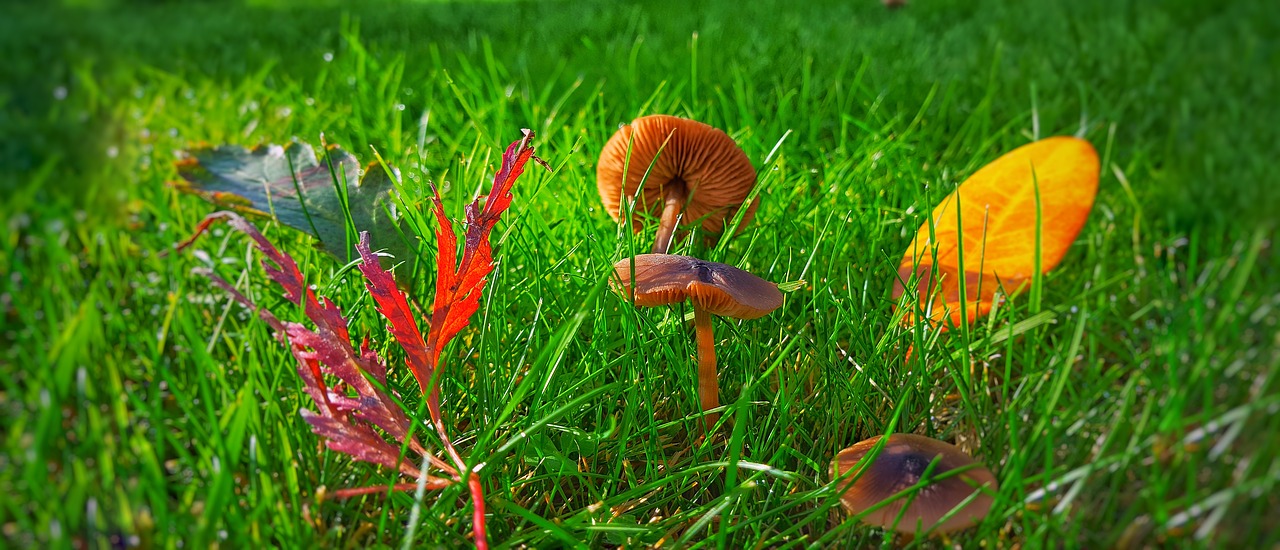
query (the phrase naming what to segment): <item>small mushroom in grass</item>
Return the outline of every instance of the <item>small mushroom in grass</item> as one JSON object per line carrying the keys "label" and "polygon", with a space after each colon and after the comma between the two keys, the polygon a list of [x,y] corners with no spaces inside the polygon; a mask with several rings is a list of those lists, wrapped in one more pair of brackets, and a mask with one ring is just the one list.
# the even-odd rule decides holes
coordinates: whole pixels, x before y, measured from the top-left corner
{"label": "small mushroom in grass", "polygon": [[[724,229],[724,218],[742,208],[756,182],[756,172],[747,156],[726,133],[709,125],[689,119],[665,115],[652,115],[639,118],[619,129],[604,146],[597,165],[598,187],[604,207],[616,221],[622,217],[621,202],[623,196],[635,198],[636,215],[661,213],[653,253],[664,253],[668,250],[682,209],[685,220],[702,220],[703,230],[718,234]],[[742,220],[744,224],[752,218],[758,201],[747,204]],[[640,231],[640,219],[632,219],[633,230]]]}
{"label": "small mushroom in grass", "polygon": [[[927,475],[931,482],[914,492],[901,495],[862,518],[865,523],[913,535],[925,532],[941,534],[965,529],[980,522],[989,512],[993,504],[992,494],[998,490],[998,484],[991,471],[955,446],[932,438],[911,434],[892,434],[877,454],[857,472],[846,474],[875,449],[882,435],[858,443],[839,452],[834,462],[832,475],[839,480],[842,504],[850,513],[859,514],[918,484]],[[947,519],[942,519],[956,507],[961,507]],[[964,471],[948,474],[957,468]]]}
{"label": "small mushroom in grass", "polygon": [[[719,407],[716,361],[713,332],[710,314],[743,319],[759,318],[780,307],[784,298],[776,285],[731,265],[705,261],[686,256],[661,254],[645,254],[621,260],[615,264],[615,290],[641,308],[679,303],[689,298],[693,306],[698,345],[699,367],[698,372],[699,394],[702,410],[707,411]],[[703,417],[708,428],[718,419],[718,414],[708,414]]]}

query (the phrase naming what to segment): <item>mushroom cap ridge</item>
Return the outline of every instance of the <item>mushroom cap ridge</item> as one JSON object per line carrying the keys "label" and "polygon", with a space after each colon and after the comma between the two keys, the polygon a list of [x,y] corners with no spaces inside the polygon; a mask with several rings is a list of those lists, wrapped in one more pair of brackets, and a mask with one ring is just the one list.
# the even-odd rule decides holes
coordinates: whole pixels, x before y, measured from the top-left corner
{"label": "mushroom cap ridge", "polygon": [[688,298],[712,314],[743,319],[753,319],[761,317],[781,306],[783,299],[777,285],[730,265],[685,256],[665,254],[642,254],[634,257],[635,281],[631,277],[631,258],[625,258],[615,263],[614,289],[629,298],[633,288],[636,306],[649,307],[678,303]]}
{"label": "mushroom cap ridge", "polygon": [[[603,147],[597,166],[597,185],[604,207],[615,220],[620,219],[621,197],[636,197],[636,213],[658,214],[664,206],[663,185],[674,182],[687,186],[688,201],[683,218],[690,221],[703,219],[702,227],[710,233],[723,232],[725,217],[733,214],[747,199],[756,182],[756,171],[742,149],[723,131],[698,121],[667,115],[651,115],[638,118],[618,130]],[[758,199],[746,206],[742,224],[750,222],[758,203]],[[633,230],[640,231],[641,221],[633,219]],[[627,172],[623,190],[623,170],[625,165]]]}
{"label": "mushroom cap ridge", "polygon": [[[953,445],[928,437],[912,434],[892,434],[873,462],[864,465],[865,471],[847,476],[840,489],[842,504],[851,513],[859,513],[916,484],[934,459],[939,460],[930,475],[935,478],[953,469],[971,467],[963,472],[931,483],[920,489],[914,497],[904,496],[865,516],[863,522],[886,528],[892,526],[909,499],[910,504],[895,528],[900,532],[913,533],[934,529],[935,533],[953,532],[975,525],[985,517],[993,505],[993,498],[978,488],[985,486],[991,491],[998,491],[998,483],[990,470]],[[881,436],[876,436],[847,448],[838,453],[832,467],[833,478],[841,476],[874,449]],[[942,517],[975,492],[980,494],[948,520],[940,523]]]}

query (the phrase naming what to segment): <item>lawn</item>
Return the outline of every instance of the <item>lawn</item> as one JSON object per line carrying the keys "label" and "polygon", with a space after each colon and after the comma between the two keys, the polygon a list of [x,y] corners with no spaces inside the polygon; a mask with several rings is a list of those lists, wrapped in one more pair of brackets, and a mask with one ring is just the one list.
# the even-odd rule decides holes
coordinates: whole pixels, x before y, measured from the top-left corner
{"label": "lawn", "polygon": [[[1275,250],[1280,187],[1268,164],[1280,156],[1280,19],[1270,1],[918,1],[892,12],[876,1],[622,2],[140,2],[104,1],[5,6],[0,27],[0,401],[0,539],[6,547],[469,545],[472,519],[465,487],[333,499],[337,489],[403,482],[405,478],[325,449],[297,411],[310,406],[289,351],[263,322],[191,270],[208,267],[287,320],[305,320],[265,275],[247,237],[221,228],[184,253],[163,255],[215,207],[172,186],[178,152],[197,144],[338,143],[367,163],[378,154],[403,174],[404,204],[424,210],[434,181],[453,217],[494,176],[504,147],[528,127],[551,171],[533,167],[515,186],[513,207],[494,232],[496,267],[473,322],[446,351],[442,401],[455,443],[482,479],[493,546],[862,547],[907,542],[848,519],[831,484],[830,463],[839,449],[887,431],[924,434],[959,444],[992,469],[1000,485],[991,517],[948,540],[963,547],[1270,547],[1280,544],[1280,256]],[[725,425],[706,438],[698,412],[695,348],[688,305],[638,310],[607,289],[614,262],[646,244],[609,218],[596,192],[596,157],[619,124],[656,112],[695,118],[729,132],[758,169],[760,208],[744,231],[717,248],[686,238],[676,250],[748,269],[770,281],[794,283],[780,310],[755,321],[715,320]],[[1068,256],[1039,286],[965,329],[943,333],[901,321],[891,291],[903,253],[935,204],[986,162],[1040,137],[1079,134],[1093,143],[1102,159],[1097,203]],[[402,359],[355,268],[315,249],[308,236],[260,219],[266,235],[295,258],[318,293],[331,298],[378,350]],[[412,297],[428,305],[436,282],[433,264],[417,261],[395,272]],[[408,369],[392,361],[389,384],[415,415],[421,400]],[[427,230],[418,248],[434,259],[435,237]],[[909,543],[940,548],[948,539]]]}

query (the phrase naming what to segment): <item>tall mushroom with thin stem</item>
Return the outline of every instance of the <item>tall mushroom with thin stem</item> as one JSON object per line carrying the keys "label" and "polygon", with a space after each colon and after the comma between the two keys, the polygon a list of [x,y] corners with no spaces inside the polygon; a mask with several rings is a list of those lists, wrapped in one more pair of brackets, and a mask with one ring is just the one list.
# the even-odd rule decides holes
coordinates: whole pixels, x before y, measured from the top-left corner
{"label": "tall mushroom with thin stem", "polygon": [[[998,484],[991,471],[955,446],[932,438],[913,434],[891,434],[876,454],[868,458],[882,441],[882,435],[867,439],[839,452],[832,466],[832,477],[839,479],[842,504],[852,514],[864,514],[862,522],[913,536],[920,533],[942,534],[967,528],[980,522],[989,513],[994,501],[991,495],[998,491]],[[916,486],[925,483],[914,492],[903,493]]]}
{"label": "tall mushroom with thin stem", "polygon": [[[621,260],[615,264],[614,289],[640,307],[651,307],[677,303],[689,299],[693,305],[699,357],[698,381],[700,402],[703,412],[719,407],[717,368],[711,314],[742,319],[760,318],[781,306],[783,297],[777,285],[735,267],[685,256],[661,254],[645,254]],[[718,412],[704,415],[705,424],[709,429],[719,417]]]}
{"label": "tall mushroom with thin stem", "polygon": [[756,172],[747,156],[727,134],[720,130],[698,121],[667,115],[649,115],[623,126],[608,140],[601,153],[597,167],[598,189],[605,208],[616,221],[622,217],[621,205],[624,197],[635,197],[633,231],[640,231],[644,227],[639,215],[661,215],[652,253],[667,253],[680,219],[700,220],[705,231],[716,235],[724,230],[724,218],[745,207],[742,222],[746,223],[753,216],[758,200],[743,206],[756,182]]}

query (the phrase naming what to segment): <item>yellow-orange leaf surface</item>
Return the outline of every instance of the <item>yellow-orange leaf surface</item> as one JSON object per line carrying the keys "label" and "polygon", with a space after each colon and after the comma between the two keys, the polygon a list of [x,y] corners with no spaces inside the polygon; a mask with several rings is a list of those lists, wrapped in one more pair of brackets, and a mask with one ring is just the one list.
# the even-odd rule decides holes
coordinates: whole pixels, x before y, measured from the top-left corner
{"label": "yellow-orange leaf surface", "polygon": [[[990,312],[998,289],[1011,294],[1034,277],[1037,227],[1036,189],[1038,184],[1041,215],[1041,270],[1046,272],[1058,264],[1084,225],[1096,196],[1100,164],[1095,150],[1088,141],[1071,137],[1052,137],[1021,146],[986,165],[964,182],[933,211],[930,219],[923,224],[901,262],[892,297],[898,299],[907,291],[903,284],[916,273],[921,304],[932,321],[961,324],[960,273],[965,277],[968,318],[972,321]],[[933,280],[934,265],[940,280]],[[907,315],[907,321],[913,321],[916,315]]]}

